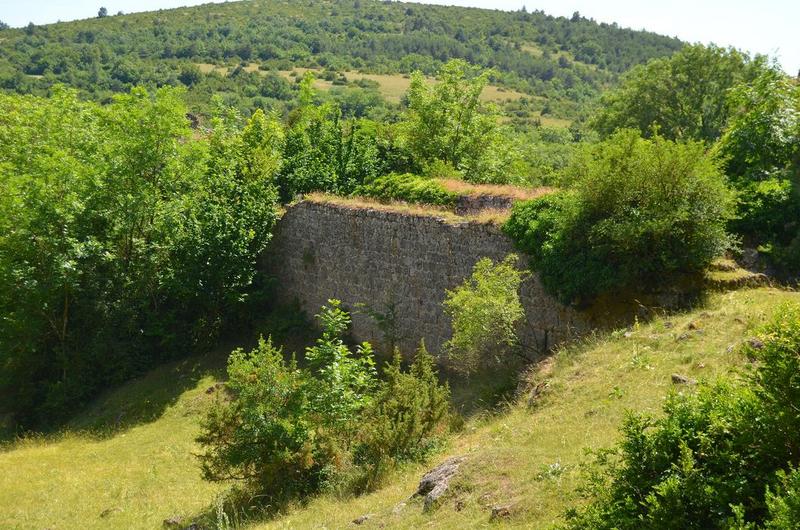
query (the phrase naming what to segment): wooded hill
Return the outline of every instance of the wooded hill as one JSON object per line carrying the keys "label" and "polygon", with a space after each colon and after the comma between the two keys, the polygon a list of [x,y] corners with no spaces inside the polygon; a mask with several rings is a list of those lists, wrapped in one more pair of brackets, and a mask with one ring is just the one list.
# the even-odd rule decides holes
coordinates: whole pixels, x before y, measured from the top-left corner
{"label": "wooded hill", "polygon": [[78,88],[88,97],[105,102],[113,93],[126,92],[133,86],[187,85],[193,110],[205,110],[211,94],[221,93],[226,103],[248,113],[258,107],[286,108],[296,95],[296,85],[288,75],[296,67],[314,68],[333,85],[350,85],[349,99],[375,99],[376,81],[342,74],[355,71],[376,74],[407,74],[417,69],[431,76],[447,60],[459,57],[478,66],[495,69],[493,83],[531,96],[510,109],[520,114],[519,106],[546,115],[572,119],[607,86],[614,84],[619,74],[654,57],[670,55],[682,46],[680,40],[588,20],[577,13],[571,18],[552,17],[538,10],[530,13],[364,0],[306,0],[302,1],[254,0],[107,17],[0,31],[0,88],[7,91],[44,95],[57,82]]}

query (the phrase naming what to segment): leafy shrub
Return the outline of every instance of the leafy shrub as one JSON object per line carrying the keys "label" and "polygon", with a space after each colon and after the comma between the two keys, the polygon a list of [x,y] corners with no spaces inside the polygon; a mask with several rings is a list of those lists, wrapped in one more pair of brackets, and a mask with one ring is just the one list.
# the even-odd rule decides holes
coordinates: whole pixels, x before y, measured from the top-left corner
{"label": "leafy shrub", "polygon": [[323,326],[323,336],[305,354],[312,368],[301,371],[295,362],[285,362],[281,351],[273,347],[270,341],[261,340],[253,352],[234,351],[229,358],[227,388],[232,396],[231,401],[218,401],[203,423],[203,432],[197,441],[207,449],[200,457],[205,479],[214,480],[243,479],[259,490],[278,498],[315,492],[348,464],[347,452],[349,441],[356,431],[359,414],[370,402],[370,391],[377,382],[370,348],[362,347],[354,354],[343,344],[341,336],[349,322],[349,316],[340,309],[338,301],[331,300],[331,307],[324,307],[318,316]]}
{"label": "leafy shrub", "polygon": [[528,167],[528,182],[535,185],[557,186],[561,184],[562,174],[580,147],[580,143],[576,142],[569,130],[563,128],[549,127],[542,127],[533,130],[524,145],[523,157]]}
{"label": "leafy shrub", "polygon": [[726,170],[739,195],[737,215],[731,226],[734,231],[746,237],[749,243],[770,248],[773,263],[787,272],[795,274],[800,270],[800,253],[797,249],[800,236],[800,189],[798,185],[800,177],[800,88],[779,70],[769,70],[760,75],[753,83],[740,85],[731,91],[729,98],[731,108],[735,109],[724,135],[715,147],[724,159]]}
{"label": "leafy shrub", "polygon": [[394,463],[424,458],[437,434],[441,434],[448,411],[449,388],[439,384],[430,355],[422,348],[409,372],[401,371],[399,358],[386,367],[384,381],[378,381],[371,348],[366,342],[353,352],[344,344],[342,337],[350,323],[350,315],[341,309],[339,300],[331,300],[318,316],[323,328],[322,337],[306,352],[307,368],[299,368],[295,361],[287,362],[280,350],[264,339],[252,352],[234,351],[228,361],[227,399],[219,399],[204,420],[198,442],[205,448],[200,458],[204,476],[208,481],[241,480],[257,492],[277,501],[315,493],[323,489],[345,487],[361,490],[371,487]]}
{"label": "leafy shrub", "polygon": [[731,197],[715,160],[706,155],[703,144],[698,142],[676,143],[659,138],[643,139],[635,131],[621,131],[602,143],[589,147],[573,162],[568,172],[574,177],[571,189],[515,205],[504,229],[523,251],[530,255],[533,268],[539,271],[544,285],[564,302],[587,301],[604,292],[620,288],[638,288],[661,284],[673,275],[698,273],[729,246],[730,239],[725,230],[731,207]]}
{"label": "leafy shrub", "polygon": [[784,305],[778,309],[770,322],[763,327],[759,335],[760,343],[752,343],[747,346],[745,353],[759,362],[758,367],[751,379],[754,388],[763,408],[765,425],[759,429],[764,438],[763,443],[771,447],[764,459],[779,465],[788,461],[794,464],[800,463],[800,411],[797,406],[800,401],[800,313],[800,305]]}
{"label": "leafy shrub", "polygon": [[745,182],[740,184],[737,191],[737,210],[735,218],[731,221],[731,229],[737,233],[749,236],[761,242],[772,242],[787,243],[786,238],[798,230],[797,221],[800,217],[800,199],[797,195],[792,181],[787,179],[770,178],[765,180]]}
{"label": "leafy shrub", "polygon": [[368,484],[374,484],[386,470],[401,462],[422,460],[436,444],[438,437],[444,433],[449,413],[450,387],[439,383],[433,357],[422,343],[408,372],[402,370],[400,354],[396,354],[392,362],[387,364],[383,372],[383,378],[371,404],[365,412],[362,429],[355,450],[355,461],[366,469],[365,479]]}
{"label": "leafy shrub", "polygon": [[447,291],[444,306],[445,312],[452,320],[452,338],[445,343],[444,348],[455,370],[468,374],[474,372],[482,365],[498,361],[511,352],[520,353],[516,327],[524,318],[524,311],[519,296],[519,290],[524,274],[516,268],[518,257],[512,254],[496,265],[488,258],[483,258],[475,264],[472,275],[453,291]]}
{"label": "leafy shrub", "polygon": [[777,473],[777,483],[775,487],[767,491],[766,500],[769,511],[769,517],[765,523],[764,528],[771,530],[782,530],[792,528],[800,528],[800,470],[795,468],[788,472],[782,470]]}
{"label": "leafy shrub", "polygon": [[402,125],[406,145],[419,166],[425,169],[438,166],[442,163],[458,171],[467,181],[484,183],[506,183],[511,176],[520,158],[517,148],[506,129],[499,124],[499,114],[496,108],[481,102],[480,96],[489,79],[490,72],[478,73],[478,69],[461,60],[451,60],[440,69],[438,77],[440,83],[429,85],[420,72],[413,73],[407,95],[408,109]]}
{"label": "leafy shrub", "polygon": [[226,387],[233,397],[230,402],[220,401],[209,412],[202,425],[203,434],[196,439],[206,450],[200,457],[204,478],[211,480],[247,480],[267,489],[276,496],[307,493],[318,489],[326,468],[335,463],[339,451],[329,434],[317,429],[313,418],[309,416],[310,398],[305,375],[294,362],[286,363],[280,350],[275,348],[270,341],[260,340],[257,348],[248,353],[241,350],[234,351],[228,361],[228,380]]}
{"label": "leafy shrub", "polygon": [[357,187],[354,194],[377,199],[383,201],[399,200],[411,203],[422,203],[449,207],[455,204],[457,195],[444,189],[440,183],[434,180],[407,173],[405,174],[392,174],[380,177],[367,184]]}
{"label": "leafy shrub", "polygon": [[742,452],[758,441],[759,433],[751,429],[740,433],[737,427],[755,417],[757,403],[750,391],[728,384],[720,384],[712,387],[701,388],[696,395],[671,394],[664,406],[665,417],[661,419],[629,415],[622,428],[623,439],[616,454],[605,455],[599,460],[607,466],[595,484],[597,494],[606,491],[597,502],[570,523],[570,528],[619,529],[644,527],[659,528],[692,529],[723,528],[732,514],[730,506],[763,493],[764,469]]}
{"label": "leafy shrub", "polygon": [[629,416],[622,429],[623,440],[615,451],[601,453],[601,468],[591,484],[596,499],[586,509],[571,512],[568,528],[619,529],[647,527],[684,529],[755,528],[765,523],[768,528],[794,528],[798,516],[797,472],[793,471],[800,461],[800,412],[796,406],[800,397],[800,356],[800,306],[783,306],[743,352],[757,361],[757,369],[742,382],[719,382],[711,386],[701,386],[695,394],[673,393],[664,404],[664,417]]}
{"label": "leafy shrub", "polygon": [[351,322],[349,314],[341,309],[339,300],[329,300],[329,306],[325,307],[318,316],[323,329],[323,334],[314,347],[307,348],[305,358],[312,373],[312,408],[320,417],[324,425],[346,436],[345,440],[354,432],[360,413],[372,401],[372,394],[377,382],[377,375],[371,346],[368,342],[357,346],[354,353],[344,344],[343,337]]}

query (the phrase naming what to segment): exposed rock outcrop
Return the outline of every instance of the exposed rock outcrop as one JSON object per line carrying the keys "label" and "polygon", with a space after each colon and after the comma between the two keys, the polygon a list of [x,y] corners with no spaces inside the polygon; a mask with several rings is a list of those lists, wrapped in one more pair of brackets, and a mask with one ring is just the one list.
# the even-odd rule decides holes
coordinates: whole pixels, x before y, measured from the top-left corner
{"label": "exposed rock outcrop", "polygon": [[466,458],[462,456],[449,458],[445,461],[428,472],[422,477],[417,490],[414,496],[424,496],[423,511],[428,511],[435,507],[438,500],[445,494],[449,487],[450,479],[454,476]]}

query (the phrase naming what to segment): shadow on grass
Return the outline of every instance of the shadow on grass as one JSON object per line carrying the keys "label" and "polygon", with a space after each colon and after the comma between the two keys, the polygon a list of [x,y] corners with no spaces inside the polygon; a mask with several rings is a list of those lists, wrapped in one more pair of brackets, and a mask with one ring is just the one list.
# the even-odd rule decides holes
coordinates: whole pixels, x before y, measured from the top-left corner
{"label": "shadow on grass", "polygon": [[231,349],[226,346],[220,346],[205,354],[191,357],[169,363],[154,369],[140,377],[102,394],[64,426],[64,430],[84,433],[93,437],[103,438],[113,436],[137,426],[155,421],[161,417],[167,409],[175,404],[185,392],[195,389],[203,378],[210,377],[216,382],[224,379],[227,356]]}
{"label": "shadow on grass", "polygon": [[18,441],[34,439],[56,440],[67,433],[79,434],[94,439],[109,438],[140,425],[152,422],[160,418],[168,408],[176,403],[184,393],[197,387],[202,378],[209,377],[219,381],[224,375],[227,356],[230,350],[222,346],[202,355],[189,357],[164,364],[142,375],[103,392],[63,423],[45,431],[30,431],[20,434],[8,429],[0,438],[0,449],[12,448]]}
{"label": "shadow on grass", "polygon": [[519,377],[525,367],[520,363],[510,363],[481,369],[478,373],[468,376],[450,371],[440,371],[440,378],[450,385],[453,410],[465,419],[490,411],[495,410],[513,399],[518,386]]}
{"label": "shadow on grass", "polygon": [[79,433],[90,438],[101,439],[113,437],[134,427],[156,421],[187,392],[196,389],[204,378],[210,378],[208,391],[213,390],[215,384],[226,379],[226,365],[230,352],[237,348],[252,349],[257,343],[258,337],[271,335],[277,343],[285,345],[284,350],[289,355],[295,351],[301,351],[317,333],[294,307],[276,309],[267,313],[246,329],[228,336],[208,352],[165,363],[152,369],[140,376],[108,389],[101,393],[86,406],[75,412],[71,418],[50,430],[20,434],[14,432],[10,427],[10,421],[0,416],[0,450],[12,447],[19,438],[58,438],[65,433]]}

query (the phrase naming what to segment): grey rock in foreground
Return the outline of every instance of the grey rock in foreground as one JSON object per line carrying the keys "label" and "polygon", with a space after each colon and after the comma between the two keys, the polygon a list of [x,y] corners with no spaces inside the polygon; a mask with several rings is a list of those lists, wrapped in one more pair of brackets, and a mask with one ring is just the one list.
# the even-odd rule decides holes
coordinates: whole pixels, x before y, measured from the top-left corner
{"label": "grey rock in foreground", "polygon": [[680,374],[672,374],[671,377],[673,384],[695,385],[697,383],[696,380]]}
{"label": "grey rock in foreground", "polygon": [[466,458],[462,456],[449,458],[445,461],[428,472],[421,479],[417,491],[413,496],[424,496],[424,500],[423,511],[428,511],[434,507],[439,498],[443,496],[448,489],[450,479],[454,476]]}

